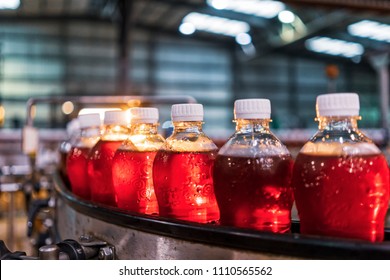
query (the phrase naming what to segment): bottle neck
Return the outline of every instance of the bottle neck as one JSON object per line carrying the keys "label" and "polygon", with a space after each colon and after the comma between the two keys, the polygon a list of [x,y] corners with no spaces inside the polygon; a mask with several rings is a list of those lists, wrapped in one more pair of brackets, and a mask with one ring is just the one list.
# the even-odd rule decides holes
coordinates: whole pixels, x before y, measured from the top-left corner
{"label": "bottle neck", "polygon": [[127,126],[123,125],[117,125],[113,124],[115,125],[105,125],[103,131],[102,139],[110,141],[123,140],[127,139],[130,133],[130,129]]}
{"label": "bottle neck", "polygon": [[191,133],[201,133],[202,131],[202,126],[203,122],[199,121],[183,121],[179,122],[173,122],[174,129],[174,133],[180,133],[184,132]]}
{"label": "bottle neck", "polygon": [[321,130],[357,130],[358,128],[357,121],[360,120],[360,116],[349,116],[335,117],[331,117],[321,116],[323,117],[318,117],[317,119],[319,123],[318,128]]}
{"label": "bottle neck", "polygon": [[131,125],[131,134],[157,134],[158,132],[158,123],[136,123]]}
{"label": "bottle neck", "polygon": [[246,133],[251,132],[262,132],[269,131],[269,123],[272,121],[269,119],[237,119],[235,120],[236,124],[236,132]]}
{"label": "bottle neck", "polygon": [[85,128],[81,129],[80,136],[83,138],[97,137],[100,136],[101,132],[101,128],[99,127],[87,127],[89,128]]}

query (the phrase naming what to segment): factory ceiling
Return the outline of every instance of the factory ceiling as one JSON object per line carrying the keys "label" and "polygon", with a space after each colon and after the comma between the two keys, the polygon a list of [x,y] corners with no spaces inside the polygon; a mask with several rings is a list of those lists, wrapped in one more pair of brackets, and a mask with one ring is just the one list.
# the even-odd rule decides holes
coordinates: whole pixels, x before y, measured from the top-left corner
{"label": "factory ceiling", "polygon": [[[263,0],[243,0],[244,4],[239,4],[240,0],[80,0],[20,0],[16,9],[0,9],[0,22],[20,21],[69,20],[110,21],[118,24],[119,35],[133,27],[153,32],[181,36],[188,36],[200,40],[214,41],[228,47],[241,48],[247,55],[249,59],[255,60],[264,55],[277,51],[303,56],[309,56],[325,60],[336,57],[346,61],[359,62],[370,56],[390,52],[390,0],[284,0],[279,2],[279,9],[273,14],[263,14],[273,9],[270,5],[252,11],[247,7],[254,5],[258,7],[266,2],[276,2]],[[244,22],[243,31],[233,32],[235,22]],[[220,22],[217,31],[213,30],[213,20],[224,19],[226,24]],[[18,0],[0,0],[0,7],[2,2],[19,2]],[[283,18],[280,12],[287,11]],[[368,29],[373,28],[372,35]],[[132,36],[123,38],[128,40]]]}

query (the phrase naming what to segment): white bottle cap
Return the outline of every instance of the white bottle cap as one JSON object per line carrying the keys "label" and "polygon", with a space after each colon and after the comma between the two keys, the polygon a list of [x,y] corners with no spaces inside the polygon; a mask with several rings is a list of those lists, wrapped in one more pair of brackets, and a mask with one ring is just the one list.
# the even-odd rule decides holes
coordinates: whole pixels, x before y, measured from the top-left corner
{"label": "white bottle cap", "polygon": [[234,115],[235,119],[269,119],[271,115],[271,104],[269,99],[240,99],[235,101],[234,106]]}
{"label": "white bottle cap", "polygon": [[333,93],[329,94],[324,94],[317,96],[316,103],[316,107],[317,117],[326,116],[358,116],[360,107],[359,102],[359,96],[355,93]]}
{"label": "white bottle cap", "polygon": [[173,122],[180,121],[203,121],[203,105],[201,104],[174,104],[176,105],[172,105],[171,113],[171,117]]}
{"label": "white bottle cap", "polygon": [[101,123],[100,114],[96,113],[92,113],[90,114],[83,114],[78,116],[78,119],[80,124],[80,128],[97,127],[101,126]]}
{"label": "white bottle cap", "polygon": [[133,107],[135,108],[130,108],[130,122],[131,124],[140,123],[158,123],[159,113],[157,108],[147,107]]}
{"label": "white bottle cap", "polygon": [[107,125],[128,125],[128,120],[127,115],[125,111],[106,111],[104,115],[104,124]]}

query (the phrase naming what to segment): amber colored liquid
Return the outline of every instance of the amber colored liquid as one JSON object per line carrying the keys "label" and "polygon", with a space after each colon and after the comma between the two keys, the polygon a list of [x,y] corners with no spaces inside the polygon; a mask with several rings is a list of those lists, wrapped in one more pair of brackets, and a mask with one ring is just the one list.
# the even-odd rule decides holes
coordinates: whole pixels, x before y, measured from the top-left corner
{"label": "amber colored liquid", "polygon": [[301,224],[301,233],[360,239],[371,241],[382,241],[384,237],[384,221],[389,199],[389,173],[386,160],[383,155],[365,155],[341,157],[337,156],[322,156],[299,154],[295,164],[292,183]]}
{"label": "amber colored liquid", "polygon": [[219,211],[215,197],[213,184],[212,173],[215,157],[215,151],[209,152],[179,152],[159,151],[156,156],[153,167],[153,177],[155,190],[159,206],[159,212],[160,216],[175,218],[194,222],[205,223],[216,221],[219,219]]}
{"label": "amber colored liquid", "polygon": [[290,230],[291,220],[291,211],[293,200],[292,189],[290,185],[291,181],[293,161],[290,156],[273,156],[258,158],[249,158],[218,155],[215,162],[214,169],[214,180],[215,192],[220,212],[220,221],[221,225],[234,226],[239,227],[279,233],[283,233]]}
{"label": "amber colored liquid", "polygon": [[117,206],[122,209],[147,214],[158,214],[158,205],[153,186],[152,167],[156,152],[138,152],[134,151],[118,150],[115,155],[113,161],[113,184],[117,200]]}
{"label": "amber colored liquid", "polygon": [[72,147],[72,148],[68,155],[66,163],[67,168],[69,175],[68,175],[70,182],[72,192],[77,195],[89,201],[90,197],[90,188],[88,182],[87,164],[88,156],[90,148],[86,147]]}
{"label": "amber colored liquid", "polygon": [[89,182],[91,190],[91,201],[98,202],[107,205],[112,206],[116,206],[116,202],[114,190],[112,182],[112,161],[116,151],[119,147],[123,141],[111,141],[99,140],[95,146],[92,150],[88,162],[88,174]]}

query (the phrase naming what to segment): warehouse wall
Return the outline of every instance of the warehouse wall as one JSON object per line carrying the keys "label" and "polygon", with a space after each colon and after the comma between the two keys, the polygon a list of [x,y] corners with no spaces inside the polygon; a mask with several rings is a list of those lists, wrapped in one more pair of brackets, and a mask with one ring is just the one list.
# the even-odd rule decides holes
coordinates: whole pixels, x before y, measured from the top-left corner
{"label": "warehouse wall", "polygon": [[[233,101],[238,98],[262,97],[271,99],[273,111],[273,126],[282,128],[301,127],[314,127],[314,109],[315,95],[328,91],[328,81],[325,74],[326,63],[316,60],[274,53],[252,60],[242,60],[242,54],[238,48],[224,47],[219,43],[200,41],[190,37],[178,37],[146,32],[142,30],[136,30],[130,34],[133,41],[129,45],[130,57],[129,64],[130,68],[128,80],[131,85],[132,93],[163,96],[190,95],[205,105],[206,120],[206,130],[211,134],[229,134],[233,127],[231,120]],[[25,118],[25,102],[31,96],[51,95],[110,94],[122,94],[118,89],[118,63],[117,32],[115,26],[109,23],[90,23],[84,21],[64,23],[36,23],[4,24],[0,25],[0,94],[6,109],[6,127],[18,126]],[[337,62],[341,73],[337,82],[337,91],[354,91],[360,93],[361,97],[363,121],[362,125],[366,127],[376,127],[379,123],[378,92],[375,73],[371,68],[363,65]],[[51,109],[47,106],[41,106],[37,119],[40,126],[62,126],[64,119],[59,106]],[[169,119],[169,107],[162,111],[162,121]]]}

